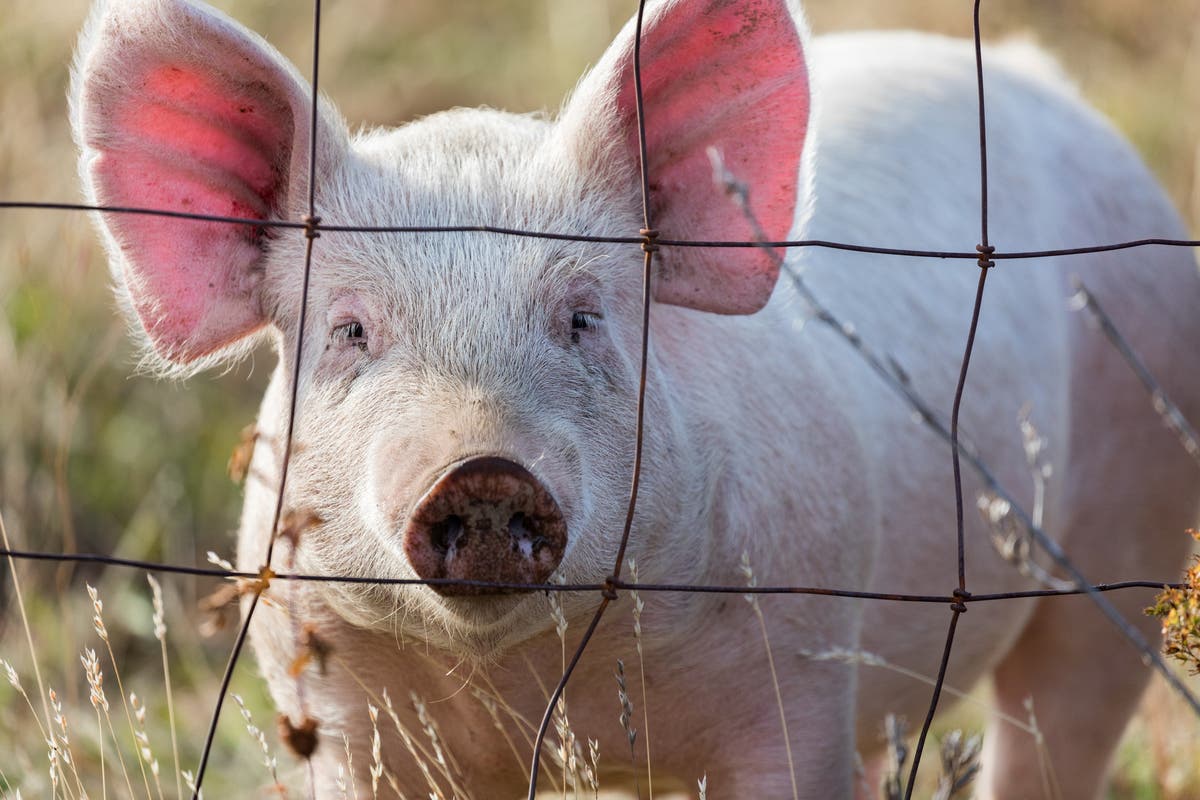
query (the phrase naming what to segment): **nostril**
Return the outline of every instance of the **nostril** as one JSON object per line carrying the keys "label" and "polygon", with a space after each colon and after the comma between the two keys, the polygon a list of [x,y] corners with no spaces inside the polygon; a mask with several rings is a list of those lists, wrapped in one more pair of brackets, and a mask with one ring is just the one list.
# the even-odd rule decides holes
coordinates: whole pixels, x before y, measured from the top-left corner
{"label": "nostril", "polygon": [[507,526],[509,533],[514,539],[521,538],[525,538],[528,536],[529,524],[528,518],[526,514],[522,512],[517,512],[510,517]]}
{"label": "nostril", "polygon": [[532,558],[536,552],[544,543],[544,539],[537,531],[534,522],[524,512],[517,512],[511,516],[508,522],[507,529],[510,536],[510,545],[512,552],[519,553],[526,558]]}
{"label": "nostril", "polygon": [[437,552],[444,557],[460,547],[466,544],[465,528],[463,520],[459,515],[451,515],[438,522],[433,524],[430,529],[430,541]]}

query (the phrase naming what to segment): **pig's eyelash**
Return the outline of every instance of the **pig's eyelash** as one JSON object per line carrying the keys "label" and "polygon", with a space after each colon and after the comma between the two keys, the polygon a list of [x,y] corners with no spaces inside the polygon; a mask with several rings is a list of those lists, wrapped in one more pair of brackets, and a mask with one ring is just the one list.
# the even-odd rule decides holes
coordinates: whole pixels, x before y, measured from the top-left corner
{"label": "pig's eyelash", "polygon": [[585,311],[574,311],[571,320],[571,328],[576,331],[595,328],[598,322],[602,319],[602,315],[598,313]]}
{"label": "pig's eyelash", "polygon": [[352,320],[333,327],[330,336],[332,342],[352,345],[365,350],[367,346],[367,338],[365,329],[362,323],[356,320]]}

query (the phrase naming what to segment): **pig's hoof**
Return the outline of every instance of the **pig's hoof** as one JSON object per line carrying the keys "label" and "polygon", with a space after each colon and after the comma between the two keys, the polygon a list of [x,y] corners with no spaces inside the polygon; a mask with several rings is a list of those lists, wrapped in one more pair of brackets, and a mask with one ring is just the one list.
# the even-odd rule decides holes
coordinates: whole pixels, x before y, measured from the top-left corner
{"label": "pig's hoof", "polygon": [[[560,562],[567,540],[566,525],[557,503],[540,481],[521,465],[500,457],[475,457],[453,466],[436,481],[414,509],[402,542],[408,559],[421,579],[453,579],[501,583],[544,584]],[[488,594],[515,591],[510,589],[449,584],[432,586],[441,594],[454,596]]]}

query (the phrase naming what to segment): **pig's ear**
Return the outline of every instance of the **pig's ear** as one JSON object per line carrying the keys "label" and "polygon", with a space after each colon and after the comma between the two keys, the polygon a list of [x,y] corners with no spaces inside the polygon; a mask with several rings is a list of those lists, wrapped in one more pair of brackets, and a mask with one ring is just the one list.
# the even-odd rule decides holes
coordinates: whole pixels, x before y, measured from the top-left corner
{"label": "pig's ear", "polygon": [[[769,240],[785,240],[793,222],[801,158],[809,120],[810,96],[805,54],[806,30],[795,0],[669,0],[647,6],[643,25],[641,63],[652,222],[663,238],[755,241],[754,227],[715,181],[708,150],[715,147],[729,172],[748,187],[751,211]],[[614,157],[636,167],[638,147],[633,62],[635,27],[631,20],[564,109],[559,128],[583,161],[601,166]],[[762,249],[708,249],[664,247],[654,295],[661,302],[727,314],[753,313],[767,303],[778,276],[778,265]]]}
{"label": "pig's ear", "polygon": [[[216,11],[181,0],[99,0],[81,36],[72,76],[71,105],[73,132],[81,152],[80,173],[88,202],[263,220],[291,216],[304,208],[308,179],[309,121],[312,105],[309,88],[293,67],[262,39]],[[132,310],[155,354],[178,369],[205,366],[267,324],[261,295],[264,275],[265,232],[262,227],[108,212],[98,216],[118,293],[127,310]],[[321,107],[318,164],[327,169],[345,147],[347,131],[331,108]]]}

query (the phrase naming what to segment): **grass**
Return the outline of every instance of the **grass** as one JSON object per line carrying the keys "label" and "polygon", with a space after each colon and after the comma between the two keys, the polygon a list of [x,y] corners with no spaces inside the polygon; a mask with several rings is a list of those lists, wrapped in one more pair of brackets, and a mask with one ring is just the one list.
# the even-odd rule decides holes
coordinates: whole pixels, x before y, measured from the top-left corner
{"label": "grass", "polygon": [[[207,550],[229,551],[241,497],[224,468],[244,426],[251,421],[272,359],[265,351],[229,373],[192,379],[186,387],[132,376],[135,359],[110,300],[102,255],[87,221],[77,214],[0,212],[0,507],[15,547],[54,551],[94,551],[174,563],[204,563]],[[22,602],[6,569],[0,619],[0,650],[21,688],[0,680],[0,798],[52,796],[45,738],[67,736],[70,754],[55,767],[61,797],[186,796],[185,770],[194,768],[231,633],[204,636],[197,601],[217,587],[210,581],[170,577],[157,591],[135,572],[21,563]],[[633,9],[631,0],[419,2],[327,2],[322,61],[323,86],[353,123],[394,124],[447,106],[485,104],[520,110],[556,106],[587,63],[594,61]],[[1200,226],[1200,0],[1161,0],[1149,6],[1120,0],[992,0],[984,4],[984,25],[992,38],[1029,31],[1058,56],[1089,97],[1135,142],[1196,231]],[[64,97],[72,45],[86,10],[85,0],[6,0],[0,45],[0,199],[76,200],[78,196]],[[1155,684],[1122,746],[1113,799],[1200,797],[1200,728]],[[244,668],[233,682],[249,720],[230,709],[220,730],[206,791],[210,797],[245,796],[247,786],[271,787],[277,780],[263,759],[278,758],[278,781],[302,786],[303,769],[272,734],[274,712],[251,668]],[[970,30],[969,4],[961,0],[811,0],[806,5],[814,30],[901,26],[964,35]],[[307,0],[223,0],[217,4],[264,34],[307,72],[311,19]],[[559,760],[575,759],[578,786],[589,785],[583,767],[620,754],[592,754],[581,730]],[[80,653],[93,648],[109,709],[93,707]],[[432,727],[411,733],[410,746],[439,777]],[[626,675],[632,718],[645,692],[644,664]],[[979,716],[966,703],[945,725],[977,728]],[[513,723],[501,702],[484,691],[499,729]],[[373,699],[379,724],[390,724],[392,697]],[[653,720],[642,717],[640,745],[651,758]],[[515,755],[528,749],[523,726],[508,734]],[[554,777],[560,790],[573,779],[562,764]],[[102,602],[104,638],[92,623]],[[378,761],[371,753],[355,753],[360,764]],[[386,795],[382,770],[376,788]]]}

